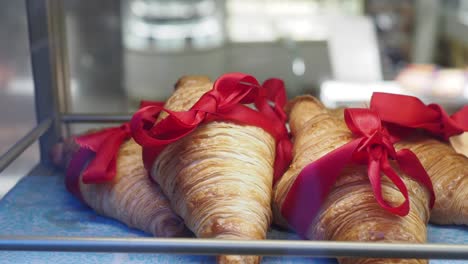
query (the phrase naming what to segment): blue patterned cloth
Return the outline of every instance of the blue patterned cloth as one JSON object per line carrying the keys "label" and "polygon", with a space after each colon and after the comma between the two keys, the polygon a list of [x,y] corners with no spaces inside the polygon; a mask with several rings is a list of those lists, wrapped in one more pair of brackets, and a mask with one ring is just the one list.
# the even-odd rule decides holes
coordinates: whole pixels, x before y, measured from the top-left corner
{"label": "blue patterned cloth", "polygon": [[[120,237],[143,237],[149,236],[135,229],[130,229],[117,221],[104,217],[99,216],[68,193],[65,189],[61,175],[49,176],[38,176],[27,176],[0,201],[0,235],[7,235],[68,236],[95,236]],[[14,252],[0,251],[0,263],[64,263],[71,264],[76,263],[80,264],[97,263],[130,263],[134,264],[147,263],[214,263],[216,257],[208,256],[200,256],[153,254],[103,253],[30,252]],[[429,226],[429,241],[436,243],[447,243],[468,244],[468,227],[450,227]],[[336,264],[336,260],[326,259],[316,259],[301,257],[264,257],[262,263],[303,263]],[[294,234],[279,231],[275,229],[269,232],[268,237],[272,239],[298,239]],[[455,264],[468,263],[468,261],[432,260],[430,264]]]}

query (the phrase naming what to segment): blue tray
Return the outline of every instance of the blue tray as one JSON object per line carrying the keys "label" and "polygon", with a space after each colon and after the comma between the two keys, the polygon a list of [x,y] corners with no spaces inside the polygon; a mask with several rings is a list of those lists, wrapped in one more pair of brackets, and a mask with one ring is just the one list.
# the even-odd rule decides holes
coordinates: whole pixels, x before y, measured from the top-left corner
{"label": "blue tray", "polygon": [[[26,235],[49,236],[96,236],[119,237],[147,237],[148,235],[137,230],[131,229],[116,221],[105,217],[99,216],[68,193],[64,187],[63,176],[59,172],[52,175],[33,175],[25,177],[0,202],[0,235]],[[101,253],[35,252],[16,252],[0,251],[0,263],[65,263],[70,264],[77,263],[81,264],[94,263],[215,263],[215,256],[199,256],[156,254]],[[468,244],[468,227],[443,227],[430,225],[428,240],[435,243]],[[264,257],[262,263],[307,263],[336,264],[335,259],[315,259],[303,257],[286,257]],[[271,239],[298,239],[294,234],[273,229],[267,236]],[[440,260],[431,260],[431,264],[455,264],[468,263],[468,261]]]}

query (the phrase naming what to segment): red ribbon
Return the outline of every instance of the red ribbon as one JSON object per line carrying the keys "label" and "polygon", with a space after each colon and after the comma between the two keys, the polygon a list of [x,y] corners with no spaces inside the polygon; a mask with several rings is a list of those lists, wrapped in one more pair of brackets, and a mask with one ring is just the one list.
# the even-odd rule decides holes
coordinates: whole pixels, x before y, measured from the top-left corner
{"label": "red ribbon", "polygon": [[439,104],[430,104],[426,106],[422,101],[415,97],[403,95],[376,92],[372,95],[370,108],[378,113],[382,121],[394,124],[406,128],[421,128],[426,130],[433,134],[448,140],[449,137],[468,131],[468,106],[464,106],[460,111],[450,117]]}
{"label": "red ribbon", "polygon": [[[289,164],[292,158],[292,147],[285,124],[287,117],[283,109],[286,102],[286,95],[283,81],[276,79],[268,79],[261,86],[254,77],[243,73],[230,73],[222,76],[215,82],[213,88],[202,96],[188,111],[177,112],[166,109],[161,106],[150,106],[140,109],[133,117],[131,121],[132,136],[143,148],[143,158],[146,168],[150,170],[155,159],[167,145],[187,135],[196,129],[200,124],[216,120],[230,121],[235,123],[260,127],[273,136],[276,141],[276,157],[274,167],[274,181],[278,180]],[[155,125],[157,118],[161,111],[167,112],[168,116]],[[252,109],[243,104],[254,104],[257,110]]]}
{"label": "red ribbon", "polygon": [[[309,227],[332,188],[344,167],[351,162],[368,165],[368,176],[376,199],[380,206],[390,212],[402,216],[408,215],[409,210],[409,200],[407,187],[403,181],[390,165],[389,158],[396,161],[402,171],[410,177],[419,182],[431,192],[430,206],[432,207],[435,199],[432,183],[425,170],[414,153],[407,149],[396,152],[392,144],[398,139],[392,137],[382,125],[378,115],[374,111],[367,109],[345,109],[345,120],[348,127],[358,138],[338,148],[305,167],[299,174],[288,193],[281,209],[282,214],[293,228],[301,235],[305,237]],[[385,174],[399,190],[405,199],[403,203],[393,208],[382,196],[381,173]]]}
{"label": "red ribbon", "polygon": [[121,126],[107,129],[77,137],[75,140],[80,147],[77,153],[75,153],[67,169],[66,184],[68,190],[76,196],[81,198],[81,194],[79,191],[79,183],[80,175],[82,172],[82,181],[87,184],[92,183],[100,183],[112,180],[116,174],[116,161],[119,148],[124,141],[130,138],[130,133],[129,124],[127,123]]}
{"label": "red ribbon", "polygon": [[[113,180],[116,174],[117,164],[117,158],[118,152],[122,143],[131,137],[130,123],[128,122],[120,126],[104,129],[96,132],[83,135],[75,138],[75,142],[80,146],[79,150],[73,156],[67,169],[66,184],[67,189],[78,198],[83,199],[79,187],[80,176],[82,173],[82,181],[87,184],[92,184],[101,183]],[[161,102],[142,101],[139,107],[152,105],[163,106]]]}

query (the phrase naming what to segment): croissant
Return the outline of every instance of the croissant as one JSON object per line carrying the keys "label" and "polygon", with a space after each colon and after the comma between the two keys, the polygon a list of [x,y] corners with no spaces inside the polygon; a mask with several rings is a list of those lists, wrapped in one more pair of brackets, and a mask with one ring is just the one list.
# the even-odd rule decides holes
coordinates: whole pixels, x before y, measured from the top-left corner
{"label": "croissant", "polygon": [[[110,217],[125,223],[127,226],[136,228],[159,237],[177,237],[190,235],[190,233],[185,227],[182,219],[175,214],[171,209],[168,200],[162,192],[157,184],[152,182],[143,166],[141,148],[134,140],[131,139],[121,145],[118,155],[116,177],[110,182],[95,184],[84,184],[81,180],[79,188],[82,198],[86,204],[98,213],[104,216]],[[75,142],[73,138],[68,138],[62,143],[57,144],[53,149],[52,154],[52,159],[55,164],[63,168],[67,167],[72,157],[79,147]]]}
{"label": "croissant", "polygon": [[[240,125],[228,122],[213,121],[200,126],[192,133],[167,146],[158,156],[152,165],[151,175],[168,197],[175,212],[183,218],[187,227],[199,237],[204,238],[233,239],[264,239],[272,218],[271,204],[273,173],[273,165],[275,157],[275,142],[272,136],[259,127]],[[212,88],[212,82],[205,77],[190,76],[181,78],[176,85],[176,90],[166,103],[165,108],[174,111],[186,111],[195,104],[201,96]],[[257,256],[218,256],[218,263],[258,263],[261,258]],[[166,116],[162,114],[159,120]]]}
{"label": "croissant", "polygon": [[[455,150],[446,143],[442,142],[422,133],[420,133],[407,139],[405,139],[395,144],[396,150],[407,148],[414,152],[427,172],[433,184],[436,197],[435,204],[432,210],[430,218],[430,222],[444,225],[451,224],[468,225],[468,158],[455,152]],[[330,110],[332,114],[343,119],[343,109],[337,109],[335,110]]]}
{"label": "croissant", "polygon": [[[395,242],[422,243],[426,242],[426,228],[429,217],[429,192],[418,183],[399,172],[408,188],[410,200],[410,211],[408,215],[403,217],[390,213],[379,206],[375,199],[367,174],[366,166],[350,164],[343,171],[323,204],[320,210],[310,225],[305,235],[308,239],[318,240],[355,241],[367,242],[374,241],[391,243]],[[333,117],[318,100],[310,96],[301,96],[289,103],[288,108],[291,132],[294,140],[293,161],[289,169],[275,186],[273,210],[276,223],[284,227],[287,222],[282,216],[280,211],[288,192],[297,176],[303,168],[333,150],[351,141],[353,136],[342,120]],[[353,258],[339,258],[340,264],[359,263],[427,263],[427,260],[409,259],[375,259]],[[402,203],[403,198],[396,187],[384,176],[382,182],[382,192],[385,200],[394,205]]]}
{"label": "croissant", "polygon": [[425,135],[418,135],[411,138],[399,142],[394,146],[398,149],[408,148],[414,152],[417,156],[433,182],[434,190],[437,198],[433,209],[431,213],[430,222],[444,225],[449,224],[468,225],[468,158],[455,152],[453,148],[446,143],[431,138]]}

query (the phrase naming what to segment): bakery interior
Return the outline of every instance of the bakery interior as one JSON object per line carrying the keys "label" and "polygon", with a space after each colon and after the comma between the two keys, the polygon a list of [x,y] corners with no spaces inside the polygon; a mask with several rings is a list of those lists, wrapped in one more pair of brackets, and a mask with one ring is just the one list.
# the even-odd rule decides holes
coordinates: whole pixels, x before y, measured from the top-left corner
{"label": "bakery interior", "polygon": [[[178,78],[187,74],[207,75],[213,80],[225,72],[247,72],[262,81],[270,77],[277,77],[285,80],[288,99],[303,94],[317,95],[328,108],[367,105],[371,94],[376,91],[414,95],[426,102],[439,102],[450,114],[468,103],[468,0],[119,0],[62,0],[61,4],[68,76],[69,80],[63,93],[62,111],[84,114],[90,113],[122,114],[135,112],[141,99],[164,101],[169,97]],[[26,1],[1,1],[0,13],[0,155],[4,154],[33,127],[37,124],[35,98],[33,76],[29,43]],[[38,143],[34,143],[8,167],[0,173],[0,200],[23,177],[29,172],[40,159]],[[78,133],[96,125],[72,124],[67,129],[66,133]]]}

